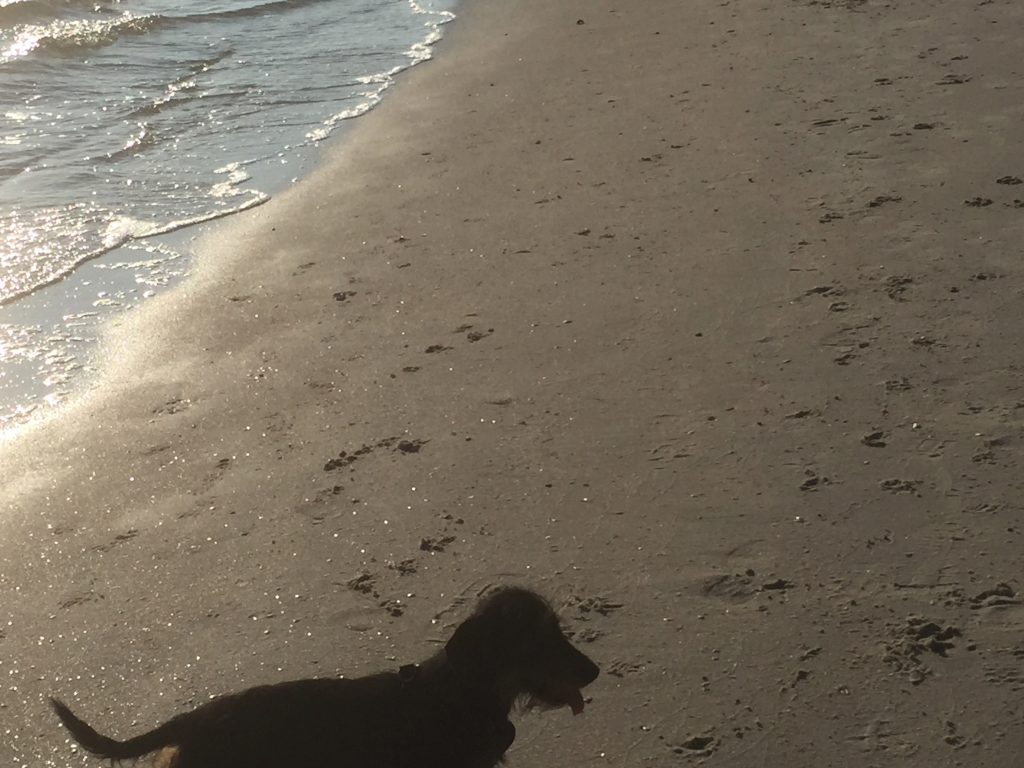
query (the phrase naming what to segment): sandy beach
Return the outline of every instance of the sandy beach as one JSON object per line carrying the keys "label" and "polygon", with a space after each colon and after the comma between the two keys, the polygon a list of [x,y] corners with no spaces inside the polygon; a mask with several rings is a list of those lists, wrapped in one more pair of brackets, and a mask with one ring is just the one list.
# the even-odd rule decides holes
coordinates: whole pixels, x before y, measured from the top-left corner
{"label": "sandy beach", "polygon": [[408,72],[381,106],[356,122],[314,174],[268,204],[226,221],[204,244],[194,277],[111,329],[104,379],[57,417],[0,445],[0,765],[99,766],[74,752],[44,700],[57,693],[100,729],[124,737],[217,694],[271,681],[391,668],[430,654],[488,585],[526,583],[551,597],[580,647],[603,666],[584,713],[525,713],[509,756],[511,766],[955,766],[1012,768],[1024,750],[1024,538],[1022,534],[1024,243],[1024,6],[1011,2],[648,2],[467,0],[431,62]]}

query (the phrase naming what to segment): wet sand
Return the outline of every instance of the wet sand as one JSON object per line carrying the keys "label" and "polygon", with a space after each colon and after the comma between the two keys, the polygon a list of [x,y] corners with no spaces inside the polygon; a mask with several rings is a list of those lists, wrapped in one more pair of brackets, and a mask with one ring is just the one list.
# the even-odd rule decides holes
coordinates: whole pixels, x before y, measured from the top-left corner
{"label": "wet sand", "polygon": [[469,2],[431,63],[413,70],[315,174],[269,204],[227,222],[208,243],[198,274],[113,332],[108,380],[63,415],[3,446],[0,554],[1,763],[79,766],[42,698],[57,692],[100,728],[127,736],[211,695],[267,681],[389,668],[429,654],[487,585],[514,582],[537,586],[563,608],[569,630],[604,669],[582,718],[565,711],[524,715],[510,756],[517,765],[672,765],[683,762],[746,766],[1015,765],[1020,753],[1024,674],[1021,491],[1024,185],[1022,9],[1015,4],[828,2],[771,5],[651,0],[640,14],[610,2]]}

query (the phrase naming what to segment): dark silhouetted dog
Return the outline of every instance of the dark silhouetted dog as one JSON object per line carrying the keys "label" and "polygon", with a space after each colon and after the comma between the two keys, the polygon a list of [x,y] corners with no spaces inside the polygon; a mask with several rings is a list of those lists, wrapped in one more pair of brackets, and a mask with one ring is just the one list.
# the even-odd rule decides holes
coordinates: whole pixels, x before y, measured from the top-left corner
{"label": "dark silhouetted dog", "polygon": [[508,717],[513,706],[570,707],[576,715],[584,710],[581,689],[596,678],[600,669],[567,640],[550,605],[540,596],[524,588],[500,588],[482,600],[475,612],[460,625],[442,650],[421,664],[356,679],[307,679],[257,687],[216,699],[190,712],[180,714],[150,732],[122,741],[101,735],[58,700],[51,699],[52,706],[75,740],[90,753],[112,760],[132,759],[160,750],[157,765],[167,768],[472,768],[494,768],[515,739],[515,729]]}

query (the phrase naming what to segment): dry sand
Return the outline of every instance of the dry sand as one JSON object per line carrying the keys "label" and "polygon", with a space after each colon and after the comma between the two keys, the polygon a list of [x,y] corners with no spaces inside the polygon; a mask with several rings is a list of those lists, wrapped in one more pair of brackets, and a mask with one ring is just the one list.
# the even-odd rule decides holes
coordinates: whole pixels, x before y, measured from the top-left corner
{"label": "dry sand", "polygon": [[318,173],[275,201],[218,229],[194,279],[131,320],[113,343],[109,378],[95,394],[4,448],[0,565],[0,765],[80,765],[42,699],[59,692],[102,728],[127,735],[215,693],[286,678],[392,667],[428,654],[486,585],[517,581],[541,588],[563,607],[569,628],[604,668],[584,717],[564,711],[524,716],[511,756],[514,765],[1017,766],[1024,746],[1024,590],[1021,510],[1024,187],[1024,6],[1015,1],[790,2],[471,0],[432,63],[410,72],[383,106],[358,122]]}

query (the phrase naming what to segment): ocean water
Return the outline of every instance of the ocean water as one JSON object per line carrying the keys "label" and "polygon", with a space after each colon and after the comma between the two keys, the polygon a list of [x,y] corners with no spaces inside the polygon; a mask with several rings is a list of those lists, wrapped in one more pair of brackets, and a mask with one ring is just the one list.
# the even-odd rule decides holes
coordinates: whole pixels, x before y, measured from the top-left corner
{"label": "ocean water", "polygon": [[0,0],[0,429],[23,421],[43,404],[60,402],[88,370],[99,323],[112,312],[124,311],[177,280],[188,268],[187,240],[181,230],[260,204],[300,175],[319,145],[347,121],[373,108],[401,70],[427,59],[457,0]]}

